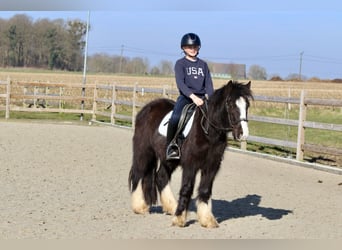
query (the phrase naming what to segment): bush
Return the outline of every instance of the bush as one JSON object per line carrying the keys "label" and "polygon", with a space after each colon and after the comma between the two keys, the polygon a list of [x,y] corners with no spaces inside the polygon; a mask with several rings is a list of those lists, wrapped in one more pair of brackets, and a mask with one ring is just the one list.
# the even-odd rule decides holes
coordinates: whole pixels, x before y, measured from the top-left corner
{"label": "bush", "polygon": [[270,78],[269,81],[283,81],[283,79],[279,76],[274,76]]}
{"label": "bush", "polygon": [[342,83],[342,79],[338,78],[334,79],[330,82],[337,83]]}

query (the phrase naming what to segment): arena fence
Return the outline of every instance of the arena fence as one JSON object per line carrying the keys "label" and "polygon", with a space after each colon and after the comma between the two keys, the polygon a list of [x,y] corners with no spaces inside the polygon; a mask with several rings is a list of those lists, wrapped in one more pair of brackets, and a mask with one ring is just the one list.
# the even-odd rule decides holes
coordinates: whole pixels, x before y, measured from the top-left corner
{"label": "arena fence", "polygon": [[[11,82],[9,77],[6,81],[0,81],[0,111],[5,111],[5,118],[9,120],[11,111],[30,112],[50,112],[84,114],[90,114],[92,122],[106,122],[103,117],[108,119],[107,122],[114,125],[119,121],[125,121],[134,128],[135,122],[135,117],[138,111],[144,104],[153,99],[161,97],[167,97],[171,98],[177,95],[177,91],[170,89],[166,86],[162,88],[153,88],[141,87],[137,83],[132,86],[120,86],[114,83],[110,84],[80,84],[29,82]],[[292,148],[296,150],[296,160],[303,161],[305,152],[314,152],[338,156],[342,156],[342,149],[338,148],[309,144],[305,140],[305,129],[310,128],[341,132],[342,128],[342,124],[331,124],[308,121],[306,116],[308,108],[316,105],[323,106],[342,107],[342,100],[334,99],[315,99],[306,97],[306,90],[302,90],[300,98],[288,97],[262,96],[254,96],[254,101],[258,102],[273,103],[280,103],[290,106],[292,104],[299,106],[299,119],[295,120],[261,116],[249,115],[249,120],[266,123],[279,124],[298,127],[297,141],[281,140],[250,135],[247,141]],[[245,150],[248,142],[241,142],[241,148]]]}

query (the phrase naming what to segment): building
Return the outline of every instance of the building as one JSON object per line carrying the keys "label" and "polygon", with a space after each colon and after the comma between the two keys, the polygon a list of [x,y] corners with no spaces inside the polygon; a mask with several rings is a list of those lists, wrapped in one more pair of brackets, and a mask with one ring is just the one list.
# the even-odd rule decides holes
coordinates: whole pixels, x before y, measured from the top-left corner
{"label": "building", "polygon": [[246,79],[246,66],[245,64],[221,63],[208,62],[208,65],[210,69],[212,77],[224,78],[231,79]]}

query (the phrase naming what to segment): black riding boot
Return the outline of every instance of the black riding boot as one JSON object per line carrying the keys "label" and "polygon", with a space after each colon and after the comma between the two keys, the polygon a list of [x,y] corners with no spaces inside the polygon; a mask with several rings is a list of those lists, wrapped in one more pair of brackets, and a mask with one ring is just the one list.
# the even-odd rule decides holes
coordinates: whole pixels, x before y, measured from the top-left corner
{"label": "black riding boot", "polygon": [[176,160],[180,159],[180,149],[178,145],[177,144],[177,135],[175,135],[177,131],[177,124],[175,125],[169,122],[168,126],[167,135],[167,142],[166,159],[169,160]]}

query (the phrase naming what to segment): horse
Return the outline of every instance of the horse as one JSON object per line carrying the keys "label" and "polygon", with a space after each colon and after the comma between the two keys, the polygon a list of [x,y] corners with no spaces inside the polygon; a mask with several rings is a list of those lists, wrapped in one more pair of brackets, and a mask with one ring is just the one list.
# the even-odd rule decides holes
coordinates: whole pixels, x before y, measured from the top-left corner
{"label": "horse", "polygon": [[[231,132],[235,140],[244,140],[248,135],[248,109],[250,104],[249,100],[253,98],[251,88],[251,82],[245,83],[230,81],[214,92],[204,105],[196,107],[192,126],[187,136],[182,142],[181,151],[181,156],[179,160],[166,160],[166,138],[158,132],[158,128],[164,116],[174,108],[174,101],[164,98],[154,100],[144,106],[137,114],[132,142],[133,150],[132,164],[128,178],[132,210],[137,214],[144,214],[150,211],[151,206],[157,203],[159,193],[161,205],[164,213],[172,215],[172,225],[182,227],[186,226],[187,213],[193,192],[196,176],[200,170],[201,176],[198,188],[197,205],[197,215],[200,225],[207,228],[214,228],[220,226],[212,213],[212,204],[211,200],[213,183],[222,161],[224,152],[228,144],[228,132]],[[182,169],[182,177],[178,203],[170,187],[171,175],[179,165]]]}

